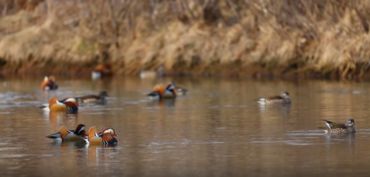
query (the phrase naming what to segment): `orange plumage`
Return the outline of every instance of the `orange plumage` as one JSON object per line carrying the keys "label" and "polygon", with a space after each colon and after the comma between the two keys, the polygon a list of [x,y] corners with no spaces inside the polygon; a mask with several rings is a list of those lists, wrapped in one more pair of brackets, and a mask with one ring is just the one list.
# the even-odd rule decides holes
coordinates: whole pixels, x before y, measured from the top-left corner
{"label": "orange plumage", "polygon": [[117,143],[116,135],[113,129],[106,129],[99,133],[98,134],[95,127],[90,127],[88,131],[88,140],[91,145],[116,145]]}
{"label": "orange plumage", "polygon": [[61,102],[56,98],[58,97],[52,97],[51,99],[50,97],[48,104],[49,102],[49,108],[51,112],[62,112],[73,113],[77,113],[78,109],[78,104],[75,99],[71,98],[70,99],[66,99],[66,101],[62,102]]}
{"label": "orange plumage", "polygon": [[49,99],[49,107],[50,111],[55,112],[65,112],[67,109],[66,105],[65,105],[62,103],[58,101],[57,97],[53,97]]}
{"label": "orange plumage", "polygon": [[102,144],[102,140],[101,137],[98,136],[96,132],[96,128],[94,127],[90,127],[88,131],[88,139],[90,144],[93,145],[98,145]]}
{"label": "orange plumage", "polygon": [[55,90],[59,87],[58,86],[55,81],[55,77],[53,76],[45,76],[43,81],[41,82],[40,87],[43,90]]}
{"label": "orange plumage", "polygon": [[153,88],[153,92],[157,92],[158,94],[163,95],[163,94],[165,91],[165,86],[162,84],[158,84]]}
{"label": "orange plumage", "polygon": [[111,66],[110,64],[99,64],[95,67],[94,71],[97,72],[101,73],[102,76],[108,76],[112,75]]}

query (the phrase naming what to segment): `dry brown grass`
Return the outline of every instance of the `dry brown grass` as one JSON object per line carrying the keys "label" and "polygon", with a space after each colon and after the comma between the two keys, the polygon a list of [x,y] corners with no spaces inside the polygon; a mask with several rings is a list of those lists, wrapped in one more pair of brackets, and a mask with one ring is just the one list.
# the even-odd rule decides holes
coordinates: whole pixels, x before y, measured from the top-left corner
{"label": "dry brown grass", "polygon": [[[266,75],[289,76],[320,76],[346,79],[365,78],[369,76],[370,48],[369,26],[370,2],[355,0],[351,1],[341,0],[314,0],[310,1],[302,0],[227,0],[223,1],[213,0],[189,0],[179,1],[149,0],[145,1],[127,0],[88,0],[84,1],[72,0],[59,1],[55,0],[41,0],[29,5],[12,5],[8,12],[3,10],[3,15],[0,19],[0,57],[2,66],[12,66],[16,63],[24,63],[32,61],[41,68],[50,63],[78,63],[78,67],[85,66],[89,68],[100,62],[111,62],[115,64],[113,69],[118,73],[135,74],[143,69],[155,69],[163,65],[168,72],[177,73],[249,75],[258,77]],[[4,4],[0,4],[0,8],[4,8]]]}

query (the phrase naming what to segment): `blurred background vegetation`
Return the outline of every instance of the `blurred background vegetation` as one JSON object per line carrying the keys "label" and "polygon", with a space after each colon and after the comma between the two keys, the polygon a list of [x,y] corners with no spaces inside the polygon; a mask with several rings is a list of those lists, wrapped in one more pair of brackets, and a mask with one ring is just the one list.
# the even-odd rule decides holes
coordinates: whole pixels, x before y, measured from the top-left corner
{"label": "blurred background vegetation", "polygon": [[62,74],[66,72],[65,68],[68,67],[68,74],[87,74],[97,63],[112,63],[115,74],[136,74],[143,70],[155,70],[163,67],[167,73],[179,74],[265,77],[318,77],[348,79],[370,78],[370,38],[369,33],[370,1],[347,0],[213,0],[55,0],[1,0],[0,5],[0,70],[3,75],[16,74],[32,74],[39,75],[47,73]]}

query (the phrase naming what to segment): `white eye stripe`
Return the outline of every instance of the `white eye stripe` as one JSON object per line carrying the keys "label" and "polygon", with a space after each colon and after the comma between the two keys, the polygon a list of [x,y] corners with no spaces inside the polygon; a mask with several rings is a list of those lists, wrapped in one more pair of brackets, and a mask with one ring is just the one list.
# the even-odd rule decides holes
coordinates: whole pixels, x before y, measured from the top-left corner
{"label": "white eye stripe", "polygon": [[108,129],[103,132],[105,133],[114,133],[113,129]]}
{"label": "white eye stripe", "polygon": [[85,130],[85,127],[83,126],[75,133],[79,133],[78,134]]}

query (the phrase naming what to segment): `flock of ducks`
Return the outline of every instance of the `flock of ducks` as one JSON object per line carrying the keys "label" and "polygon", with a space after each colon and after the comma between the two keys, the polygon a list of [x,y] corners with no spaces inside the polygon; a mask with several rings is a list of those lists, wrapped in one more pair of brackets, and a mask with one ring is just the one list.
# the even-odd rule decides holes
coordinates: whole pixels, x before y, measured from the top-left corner
{"label": "flock of ducks", "polygon": [[[88,145],[98,145],[113,146],[117,145],[118,141],[116,131],[112,128],[106,128],[98,132],[95,127],[90,127],[86,133],[86,127],[84,124],[80,124],[73,130],[68,129],[65,127],[60,127],[58,131],[54,133],[47,136],[47,138],[53,139],[56,142],[62,143],[71,142],[82,142]],[[79,109],[80,104],[106,104],[106,98],[108,95],[106,91],[102,91],[96,95],[87,95],[76,97],[72,97],[60,99],[54,96],[49,99],[47,104],[42,105],[40,108],[47,112],[58,112],[70,114],[77,114]],[[56,84],[55,77],[51,76],[50,77],[46,76],[40,85],[40,88],[45,91],[58,90],[58,85]]]}
{"label": "flock of ducks", "polygon": [[70,130],[65,127],[62,127],[56,132],[47,136],[48,138],[52,139],[57,142],[82,142],[89,145],[97,145],[114,146],[118,144],[117,136],[114,129],[112,128],[103,129],[102,131],[98,132],[97,131],[95,127],[90,127],[86,133],[84,124],[79,124],[76,128],[75,130]]}
{"label": "flock of ducks", "polygon": [[[98,132],[95,127],[90,127],[87,132],[84,124],[80,124],[73,130],[68,129],[65,127],[61,127],[59,131],[47,136],[47,137],[59,142],[72,142],[81,141],[90,145],[101,145],[112,146],[117,145],[118,141],[116,131],[112,128],[106,128]],[[88,95],[77,97],[64,98],[60,100],[56,97],[49,98],[48,104],[43,105],[42,107],[45,111],[56,112],[62,112],[70,114],[76,114],[78,111],[79,104],[106,104],[107,91],[103,91],[96,95]],[[188,90],[177,86],[173,83],[166,84],[168,85],[161,84],[155,85],[151,92],[147,94],[150,98],[162,100],[167,99],[175,99],[177,96],[186,95]],[[341,134],[354,133],[356,132],[354,119],[350,118],[344,123],[337,123],[327,120],[323,120],[326,128],[326,133],[335,134]],[[259,98],[257,102],[261,105],[274,105],[279,104],[286,105],[290,105],[292,101],[288,92],[284,91],[280,95],[262,98]],[[59,89],[53,76],[47,77],[46,75],[40,86],[42,90],[46,91]]]}
{"label": "flock of ducks", "polygon": [[[91,127],[86,131],[86,126],[83,124],[79,124],[73,131],[65,127],[60,127],[58,131],[54,133],[47,136],[47,138],[53,139],[56,142],[66,143],[67,142],[82,142],[89,145],[98,145],[113,146],[117,145],[118,141],[116,131],[112,128],[106,128],[98,132],[95,127]],[[108,95],[106,91],[102,91],[96,95],[87,95],[76,97],[71,97],[60,99],[54,96],[49,99],[47,104],[42,105],[40,108],[47,112],[58,112],[70,114],[77,114],[79,109],[80,104],[106,104],[106,98]],[[187,89],[178,87],[173,83],[171,83],[167,85],[160,84],[156,85],[151,92],[147,94],[150,98],[162,100],[163,99],[174,99],[178,96],[187,94]],[[40,86],[42,90],[46,91],[57,90],[58,86],[55,80],[55,77],[51,76],[50,77],[46,76],[42,82]]]}

